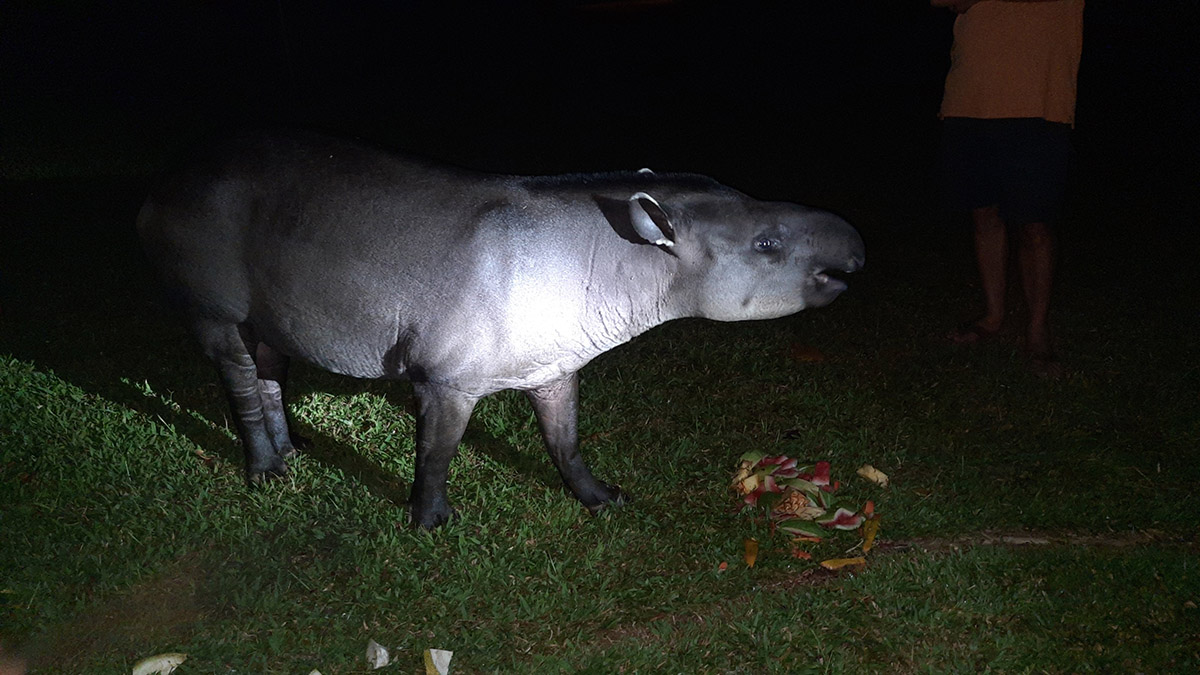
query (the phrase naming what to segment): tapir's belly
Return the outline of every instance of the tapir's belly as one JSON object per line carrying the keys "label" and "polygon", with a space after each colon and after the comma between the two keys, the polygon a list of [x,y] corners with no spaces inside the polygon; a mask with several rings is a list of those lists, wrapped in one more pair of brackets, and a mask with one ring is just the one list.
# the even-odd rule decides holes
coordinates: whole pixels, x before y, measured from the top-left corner
{"label": "tapir's belly", "polygon": [[273,304],[253,308],[247,322],[260,340],[289,356],[303,360],[335,373],[362,378],[398,377],[403,375],[402,369],[394,368],[388,373],[388,355],[395,342],[396,333],[394,320],[390,331],[383,321],[362,316],[351,317],[341,312],[323,312],[319,307],[293,307],[281,308]]}
{"label": "tapir's belly", "polygon": [[625,340],[597,336],[585,326],[583,298],[532,286],[502,284],[487,291],[477,287],[458,294],[409,288],[382,293],[379,289],[348,289],[340,283],[337,291],[302,281],[289,285],[275,281],[269,293],[255,294],[268,300],[253,304],[247,321],[260,339],[278,350],[332,372],[362,378],[407,378],[440,383],[481,397],[505,389],[534,389],[576,372],[597,355]]}

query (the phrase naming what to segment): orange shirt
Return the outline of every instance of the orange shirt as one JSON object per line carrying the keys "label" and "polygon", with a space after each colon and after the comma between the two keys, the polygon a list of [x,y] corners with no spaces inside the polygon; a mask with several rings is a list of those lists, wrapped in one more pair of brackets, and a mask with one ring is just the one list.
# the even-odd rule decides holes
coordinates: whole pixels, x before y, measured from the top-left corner
{"label": "orange shirt", "polygon": [[1082,44],[1084,0],[1058,0],[1039,2],[984,0],[974,5],[955,20],[951,63],[940,113],[942,117],[1001,118],[1043,118],[1049,121],[1073,124],[1076,99],[1076,83]]}

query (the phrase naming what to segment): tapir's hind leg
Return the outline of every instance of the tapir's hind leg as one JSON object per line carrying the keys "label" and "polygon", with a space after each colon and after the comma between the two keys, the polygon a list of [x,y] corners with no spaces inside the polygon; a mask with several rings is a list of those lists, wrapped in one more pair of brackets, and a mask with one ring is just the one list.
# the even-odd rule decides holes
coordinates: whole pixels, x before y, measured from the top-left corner
{"label": "tapir's hind leg", "polygon": [[307,447],[309,441],[291,430],[290,420],[286,410],[285,391],[290,358],[262,342],[252,344],[247,340],[248,351],[254,354],[265,423],[276,452],[282,457],[287,458],[296,454],[297,448]]}
{"label": "tapir's hind leg", "polygon": [[264,412],[264,397],[256,365],[236,324],[202,320],[196,323],[196,334],[206,354],[216,364],[230,404],[245,454],[247,479],[252,483],[259,483],[268,478],[286,475],[287,467],[283,458],[277,451]]}
{"label": "tapir's hind leg", "polygon": [[565,378],[526,393],[532,404],[548,451],[564,482],[577,499],[593,513],[597,513],[611,503],[620,504],[627,499],[618,487],[596,479],[584,461],[579,451],[577,426],[578,374],[573,374]]}

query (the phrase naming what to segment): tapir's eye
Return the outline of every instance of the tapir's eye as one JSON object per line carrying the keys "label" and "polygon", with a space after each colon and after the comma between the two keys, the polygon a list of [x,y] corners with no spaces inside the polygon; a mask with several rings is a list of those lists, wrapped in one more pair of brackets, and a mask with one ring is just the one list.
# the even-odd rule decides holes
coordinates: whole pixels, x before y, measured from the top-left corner
{"label": "tapir's eye", "polygon": [[776,252],[781,249],[781,244],[779,240],[775,238],[767,236],[760,236],[754,240],[754,247],[756,251],[764,253]]}

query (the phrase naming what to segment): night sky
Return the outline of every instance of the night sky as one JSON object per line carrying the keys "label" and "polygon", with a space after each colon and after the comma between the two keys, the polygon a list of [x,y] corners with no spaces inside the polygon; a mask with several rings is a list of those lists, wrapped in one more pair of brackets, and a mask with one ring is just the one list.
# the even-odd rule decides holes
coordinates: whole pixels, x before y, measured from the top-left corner
{"label": "night sky", "polygon": [[[783,197],[852,211],[868,199],[879,213],[910,214],[928,206],[942,81],[947,66],[953,15],[918,1],[876,0],[585,2],[574,0],[515,2],[279,2],[4,3],[0,44],[0,157],[5,179],[22,178],[42,157],[52,157],[63,173],[150,173],[190,145],[245,127],[296,126],[361,138],[474,168],[512,173],[549,173],[640,167],[703,172],[760,197]],[[1169,203],[1170,217],[1195,219],[1200,63],[1194,48],[1199,2],[1088,1],[1076,138],[1081,179],[1109,197]]]}

